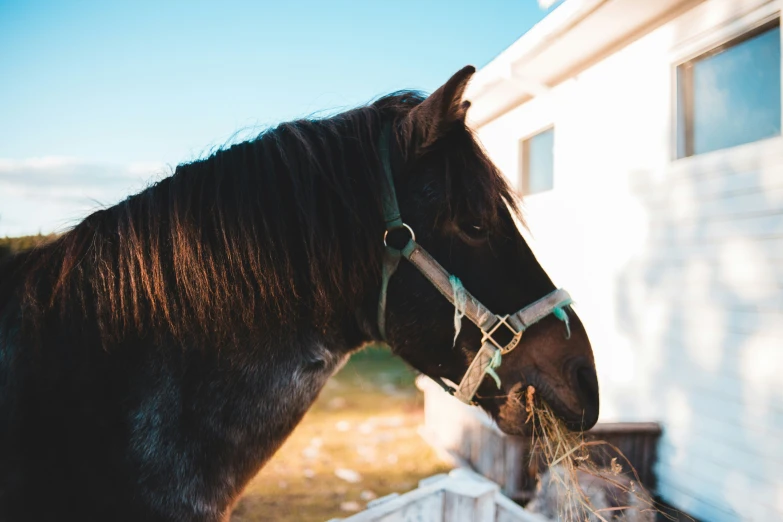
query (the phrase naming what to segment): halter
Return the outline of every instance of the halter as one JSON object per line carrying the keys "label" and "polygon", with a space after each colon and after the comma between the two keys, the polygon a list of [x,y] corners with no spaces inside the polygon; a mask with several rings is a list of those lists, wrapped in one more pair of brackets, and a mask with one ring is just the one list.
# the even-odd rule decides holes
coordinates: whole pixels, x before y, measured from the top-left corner
{"label": "halter", "polygon": [[[382,129],[379,147],[380,157],[386,180],[386,190],[383,195],[383,206],[386,229],[384,236],[384,255],[377,321],[382,338],[386,339],[385,323],[388,283],[403,257],[413,264],[455,307],[455,328],[458,335],[460,322],[463,314],[482,331],[481,347],[456,389],[447,384],[440,378],[434,378],[445,390],[464,403],[475,404],[473,399],[486,374],[490,375],[500,389],[500,380],[495,371],[501,364],[502,356],[513,350],[519,343],[525,329],[551,314],[565,323],[568,338],[570,334],[568,316],[564,309],[573,302],[566,290],[558,289],[511,315],[498,315],[493,313],[465,289],[457,277],[450,274],[424,249],[416,242],[415,233],[401,218],[393,180],[390,158],[389,145],[391,126],[387,123]],[[405,228],[410,236],[406,245],[400,250],[386,243],[389,232]]]}

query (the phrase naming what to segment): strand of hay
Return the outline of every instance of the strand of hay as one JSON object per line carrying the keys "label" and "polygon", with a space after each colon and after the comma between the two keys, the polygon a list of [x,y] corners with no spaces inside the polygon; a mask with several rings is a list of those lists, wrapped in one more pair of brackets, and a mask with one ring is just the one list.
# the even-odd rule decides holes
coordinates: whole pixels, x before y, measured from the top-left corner
{"label": "strand of hay", "polygon": [[[557,516],[557,520],[563,522],[611,522],[621,520],[628,522],[654,520],[656,512],[660,512],[670,520],[675,520],[671,515],[662,512],[641,485],[637,472],[618,448],[604,441],[585,441],[583,434],[570,431],[545,402],[535,397],[535,389],[531,386],[527,388],[525,408],[528,414],[527,421],[532,423],[531,459],[542,459],[550,470],[543,475],[548,477],[549,484],[539,484],[539,488],[544,487],[555,488],[557,513],[541,513]],[[624,466],[613,456],[609,469],[601,469],[591,460],[591,452],[603,450],[620,456],[631,473],[623,473]],[[600,486],[602,496],[608,491],[615,492],[606,504],[597,506],[590,500],[598,497],[596,490]],[[589,483],[592,491],[585,491],[582,483]]]}

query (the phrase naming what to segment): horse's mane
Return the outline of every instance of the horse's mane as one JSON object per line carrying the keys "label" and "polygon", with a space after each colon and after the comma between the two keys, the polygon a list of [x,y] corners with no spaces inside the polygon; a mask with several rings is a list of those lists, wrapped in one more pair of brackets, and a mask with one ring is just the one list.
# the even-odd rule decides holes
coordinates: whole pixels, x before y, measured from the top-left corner
{"label": "horse's mane", "polygon": [[[420,94],[406,91],[389,95],[368,106],[323,119],[293,121],[265,131],[256,138],[213,153],[209,158],[178,166],[173,175],[114,206],[96,212],[51,243],[25,255],[22,304],[25,318],[38,323],[50,313],[58,313],[73,323],[96,324],[104,345],[132,334],[140,338],[163,330],[180,339],[241,339],[252,329],[295,328],[294,319],[320,328],[337,306],[356,307],[367,282],[379,278],[381,249],[374,247],[382,236],[381,204],[384,181],[377,153],[378,138],[383,121],[400,118],[425,98]],[[497,189],[509,195],[499,176]]]}

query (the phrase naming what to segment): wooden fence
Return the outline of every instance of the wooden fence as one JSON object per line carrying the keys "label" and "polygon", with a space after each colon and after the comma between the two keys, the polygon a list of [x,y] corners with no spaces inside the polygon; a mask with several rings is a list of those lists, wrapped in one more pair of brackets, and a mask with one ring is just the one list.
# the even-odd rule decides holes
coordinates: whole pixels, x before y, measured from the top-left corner
{"label": "wooden fence", "polygon": [[499,486],[472,472],[464,469],[458,469],[447,475],[443,474],[430,477],[421,481],[418,488],[402,495],[394,494],[370,502],[366,510],[344,519],[334,519],[328,522],[419,522],[548,522],[545,518],[527,511],[500,493]]}

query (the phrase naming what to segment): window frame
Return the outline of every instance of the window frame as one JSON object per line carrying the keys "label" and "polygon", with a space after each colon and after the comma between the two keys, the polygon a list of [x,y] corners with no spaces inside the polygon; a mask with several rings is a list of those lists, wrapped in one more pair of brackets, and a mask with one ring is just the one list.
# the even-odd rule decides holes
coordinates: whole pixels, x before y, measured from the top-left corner
{"label": "window frame", "polygon": [[[726,153],[740,147],[752,146],[772,140],[779,141],[783,140],[783,133],[758,140],[698,154],[693,154],[693,126],[692,115],[683,114],[681,110],[693,104],[693,91],[692,86],[684,90],[687,98],[680,104],[680,84],[679,73],[680,67],[691,64],[742,43],[777,26],[781,28],[781,48],[783,48],[783,14],[777,3],[770,3],[738,18],[727,20],[721,25],[682,46],[671,53],[671,124],[670,157],[672,162],[687,162],[705,156]],[[686,139],[681,154],[682,139]],[[783,62],[780,69],[783,77]],[[692,81],[692,73],[687,80]]]}
{"label": "window frame", "polygon": [[[555,152],[555,126],[553,123],[544,127],[540,127],[536,131],[521,137],[518,141],[518,168],[519,190],[522,196],[533,196],[546,193],[551,192],[555,189],[555,165],[556,161]],[[552,169],[552,188],[532,193],[529,190],[530,183],[529,168],[529,161],[530,155],[529,150],[530,146],[530,142],[533,138],[549,131],[553,132]]]}

